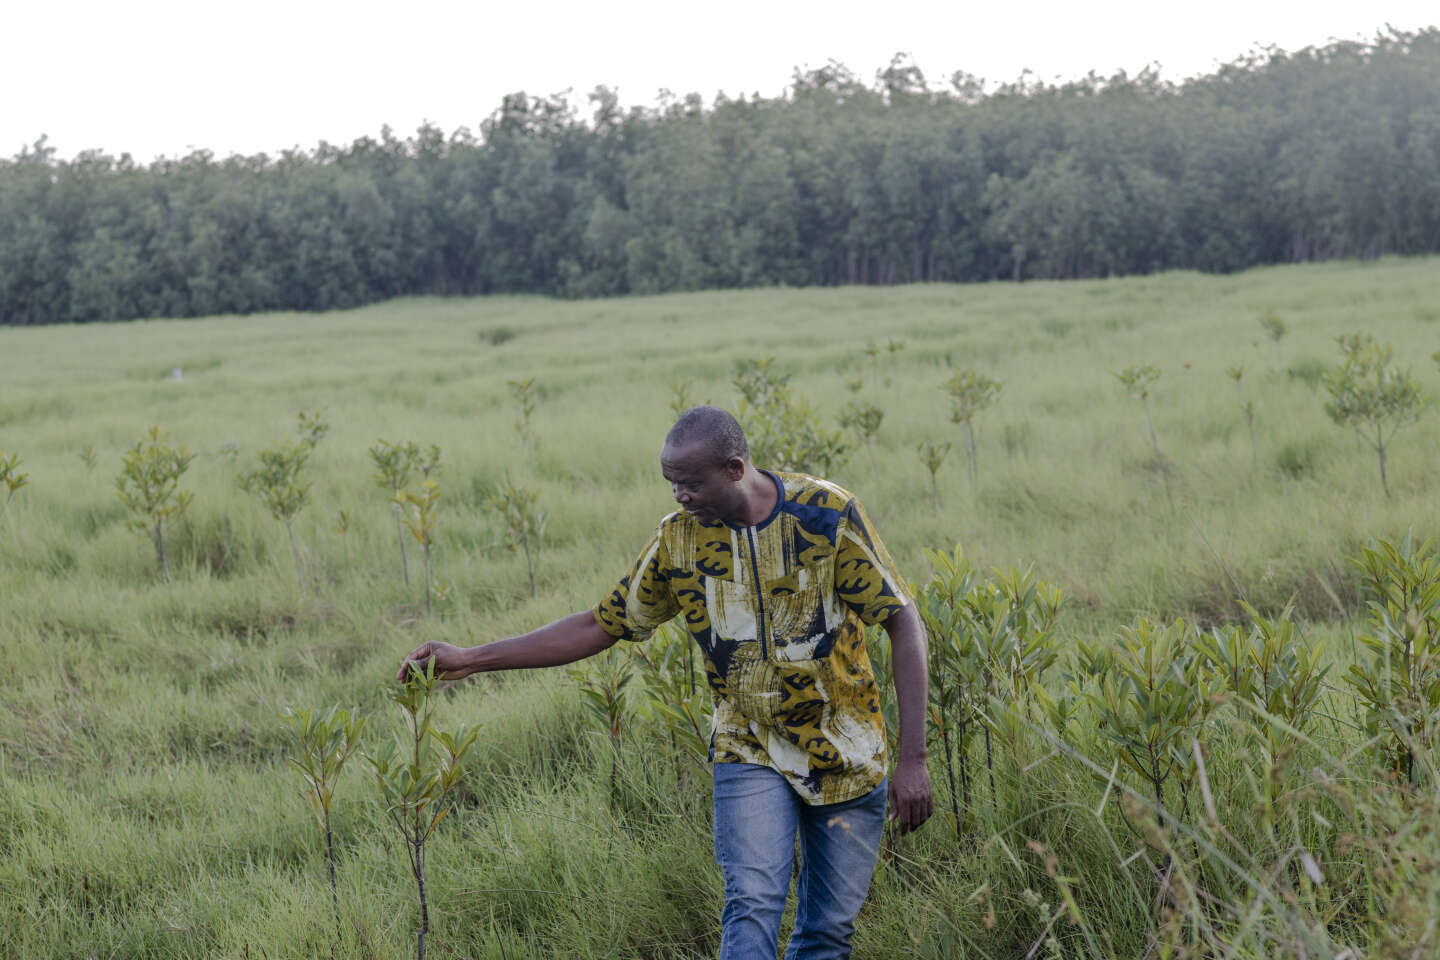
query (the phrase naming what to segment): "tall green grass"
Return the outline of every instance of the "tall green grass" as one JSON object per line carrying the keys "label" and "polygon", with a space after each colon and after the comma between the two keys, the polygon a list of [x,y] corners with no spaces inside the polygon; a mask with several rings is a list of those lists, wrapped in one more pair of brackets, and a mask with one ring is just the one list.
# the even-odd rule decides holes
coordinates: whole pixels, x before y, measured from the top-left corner
{"label": "tall green grass", "polygon": [[[1345,559],[1370,537],[1436,533],[1436,419],[1402,433],[1391,458],[1392,497],[1381,494],[1374,455],[1325,419],[1317,373],[1338,358],[1332,337],[1362,329],[1392,343],[1434,391],[1440,260],[1274,268],[1221,278],[1186,274],[1075,283],[741,292],[573,302],[523,298],[399,301],[355,311],[0,331],[0,451],[19,453],[31,478],[0,521],[0,865],[0,952],[15,957],[406,957],[417,909],[401,855],[359,769],[342,781],[335,814],[345,943],[333,945],[324,846],[290,770],[284,707],[359,704],[377,737],[396,725],[378,685],[421,640],[481,643],[593,604],[623,571],[670,501],[657,464],[673,379],[693,377],[695,398],[734,406],[733,363],[771,355],[833,428],[855,374],[886,420],[875,442],[879,478],[860,449],[833,478],[860,494],[905,573],[926,576],[922,548],[961,544],[980,565],[1029,561],[1071,595],[1060,629],[1067,639],[1103,640],[1138,614],[1218,623],[1241,618],[1241,600],[1273,614],[1293,596],[1308,638],[1323,638],[1339,671],[1354,658],[1360,579]],[[1325,718],[1287,755],[1283,814],[1261,831],[1256,810],[1270,777],[1221,710],[1206,741],[1209,800],[1193,795],[1177,829],[1162,833],[1094,737],[1066,744],[1022,723],[997,768],[994,804],[980,783],[978,833],[963,846],[940,821],[888,848],[856,937],[856,957],[1237,956],[1431,955],[1440,903],[1434,784],[1404,792],[1375,772],[1350,694],[1338,685],[1325,696]],[[460,805],[431,844],[434,957],[704,957],[718,944],[719,878],[712,861],[705,771],[675,767],[639,724],[627,733],[613,805],[605,734],[587,727],[572,680],[562,673],[481,677],[445,693],[440,718],[484,723]],[[445,451],[434,575],[451,588],[428,617],[417,579],[401,584],[392,513],[365,451],[380,438],[438,444]],[[171,583],[160,580],[151,547],[129,531],[112,485],[123,452],[153,422],[200,454],[183,481],[196,500],[171,535]],[[324,408],[333,430],[313,455],[311,503],[295,522],[312,589],[297,597],[286,535],[233,480],[256,451],[290,435],[297,410]],[[550,517],[535,598],[486,501],[506,478],[536,487]],[[999,404],[977,418],[978,483],[972,488],[941,384],[966,365],[1005,383]],[[1162,369],[1150,401],[1176,498],[1168,505],[1140,405],[1124,395],[1112,373],[1134,363]],[[535,378],[534,450],[523,449],[507,379]],[[952,439],[935,511],[917,442]],[[1228,367],[1240,362],[1256,409],[1257,469]],[[1272,307],[1291,329],[1277,352],[1257,322]],[[907,344],[873,363],[863,353],[869,337]],[[92,473],[78,455],[91,444],[100,457]],[[1323,870],[1315,885],[1299,850]]]}

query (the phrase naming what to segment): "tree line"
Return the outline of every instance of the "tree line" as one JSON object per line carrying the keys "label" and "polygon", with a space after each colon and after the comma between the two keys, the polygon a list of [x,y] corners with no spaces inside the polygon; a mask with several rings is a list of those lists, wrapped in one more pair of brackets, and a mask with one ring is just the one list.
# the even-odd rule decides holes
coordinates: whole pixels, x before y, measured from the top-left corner
{"label": "tree line", "polygon": [[146,164],[92,150],[62,161],[44,138],[0,165],[0,324],[30,324],[350,307],[398,295],[526,292],[571,297],[771,285],[821,285],[1115,276],[1178,268],[1225,272],[1262,264],[1440,251],[1440,28],[1295,51],[1262,50],[1178,85],[1152,70],[1047,85],[1029,74],[993,89],[966,73],[937,84],[901,56],[867,83],[839,63],[795,74],[789,89],[774,98],[662,96],[654,106],[623,108],[613,90],[598,87],[583,108],[566,96],[509,95],[476,132],[423,126],[403,140],[389,130],[342,145],[220,159],[203,150]]}

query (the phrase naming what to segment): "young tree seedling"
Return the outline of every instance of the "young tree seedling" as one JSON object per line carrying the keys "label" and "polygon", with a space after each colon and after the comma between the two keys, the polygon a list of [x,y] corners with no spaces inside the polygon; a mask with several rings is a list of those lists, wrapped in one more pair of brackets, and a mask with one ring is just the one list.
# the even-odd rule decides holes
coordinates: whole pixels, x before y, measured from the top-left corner
{"label": "young tree seedling", "polygon": [[402,836],[420,907],[420,922],[417,934],[417,960],[425,960],[425,938],[430,929],[425,872],[426,846],[439,824],[453,807],[446,804],[447,797],[463,775],[461,762],[474,743],[478,730],[462,724],[452,732],[437,730],[432,721],[433,706],[432,695],[439,681],[434,674],[434,660],[429,660],[423,669],[411,662],[406,680],[389,688],[388,697],[401,708],[405,727],[376,754],[367,756],[389,819]]}
{"label": "young tree seedling", "polygon": [[1248,428],[1252,452],[1251,471],[1252,477],[1256,471],[1257,463],[1257,451],[1253,424],[1254,414],[1254,405],[1252,401],[1244,397],[1240,384],[1244,374],[1244,365],[1237,365],[1226,369],[1227,374],[1235,384],[1241,411]]}
{"label": "young tree seedling", "polygon": [[331,813],[334,788],[347,760],[358,744],[366,719],[353,710],[347,711],[333,707],[326,714],[317,717],[311,709],[288,710],[284,716],[299,746],[299,756],[286,757],[287,763],[300,773],[306,784],[305,794],[325,838],[334,916],[338,943],[343,937],[339,907]]}
{"label": "young tree seedling", "polygon": [[1161,375],[1159,369],[1151,365],[1147,364],[1142,366],[1132,365],[1114,374],[1132,399],[1140,400],[1144,406],[1150,435],[1158,469],[1162,477],[1168,501],[1173,509],[1173,499],[1169,482],[1168,470],[1161,454],[1151,412],[1150,401],[1150,388]]}
{"label": "young tree seedling", "polygon": [[419,494],[402,491],[396,495],[402,508],[408,505],[410,509],[405,524],[421,547],[424,561],[426,612],[428,616],[432,611],[432,593],[431,554],[440,496],[439,483],[432,477],[427,476],[423,482]]}
{"label": "young tree seedling", "polygon": [[842,429],[854,435],[858,434],[862,439],[872,463],[872,471],[877,487],[879,483],[878,470],[874,455],[872,442],[883,421],[884,413],[880,408],[867,402],[851,401],[842,411],[839,422]]}
{"label": "young tree seedling", "polygon": [[524,451],[531,452],[534,446],[531,418],[538,403],[538,397],[534,387],[534,377],[507,381],[507,385],[520,410],[516,425],[516,431],[520,435]]}
{"label": "young tree seedling", "polygon": [[395,518],[400,553],[403,583],[408,587],[408,564],[406,554],[401,505],[397,501],[398,496],[408,483],[412,472],[417,468],[421,460],[420,448],[413,442],[392,444],[380,438],[376,445],[369,448],[369,454],[377,469],[375,481],[389,496]]}
{"label": "young tree seedling", "polygon": [[1351,561],[1362,573],[1372,598],[1369,603],[1369,630],[1359,638],[1368,652],[1368,660],[1350,666],[1346,679],[1366,709],[1366,729],[1372,737],[1389,734],[1380,744],[1386,766],[1407,783],[1417,782],[1417,766],[1433,762],[1434,752],[1440,741],[1440,559],[1430,541],[1416,546],[1410,533],[1398,545],[1385,541],[1362,548],[1361,556]]}
{"label": "young tree seedling", "polygon": [[1275,345],[1277,370],[1282,368],[1281,342],[1288,332],[1287,326],[1275,310],[1271,308],[1264,311],[1257,320],[1264,333]]}
{"label": "young tree seedling", "polygon": [[163,433],[158,425],[152,425],[145,438],[139,441],[124,455],[121,474],[116,479],[117,495],[132,514],[130,525],[136,532],[149,538],[154,545],[162,579],[169,581],[165,534],[166,524],[182,517],[192,500],[192,493],[178,490],[178,483],[195,456],[183,446],[171,448],[166,441],[168,434]]}
{"label": "young tree seedling", "polygon": [[304,593],[303,567],[294,531],[294,520],[298,513],[307,504],[311,481],[301,481],[301,475],[308,460],[312,448],[302,442],[298,443],[286,440],[273,449],[261,450],[258,454],[259,463],[256,467],[237,475],[236,481],[240,488],[257,496],[274,517],[285,524],[294,562],[299,592]]}
{"label": "young tree seedling", "polygon": [[7,489],[5,500],[0,505],[0,517],[3,517],[8,506],[17,491],[29,483],[28,474],[20,473],[19,468],[22,462],[18,454],[6,454],[0,451],[0,482],[3,482]]}
{"label": "young tree seedling", "polygon": [[314,450],[329,431],[329,425],[324,416],[323,411],[317,409],[313,411],[300,411],[297,415],[297,429],[301,444],[310,450]]}
{"label": "young tree seedling", "polygon": [[978,414],[996,403],[1002,384],[968,368],[954,373],[943,386],[951,401],[950,419],[952,423],[963,426],[964,430],[971,486],[972,492],[977,486],[977,455],[973,429],[973,420]]}
{"label": "young tree seedling", "polygon": [[535,572],[545,533],[547,517],[538,507],[538,491],[525,487],[517,486],[506,478],[496,494],[489,498],[487,504],[498,517],[505,528],[506,543],[509,549],[523,551],[527,565],[530,595],[533,599],[536,593]]}
{"label": "young tree seedling", "polygon": [[78,456],[86,466],[87,472],[93,472],[98,462],[98,455],[94,445],[88,445]]}
{"label": "young tree seedling", "polygon": [[738,360],[732,382],[742,396],[736,416],[744,427],[753,461],[762,466],[784,471],[803,471],[829,476],[844,460],[848,449],[841,432],[822,430],[817,416],[808,403],[795,395],[789,385],[789,374],[779,374],[774,367],[774,357],[758,360]]}
{"label": "young tree seedling", "polygon": [[949,441],[938,442],[926,440],[917,444],[917,453],[931,476],[932,507],[938,511],[940,504],[938,493],[938,472],[952,446]]}
{"label": "young tree seedling", "polygon": [[682,379],[674,379],[668,382],[670,393],[669,407],[676,419],[693,406],[692,393],[694,382],[690,377]]}
{"label": "young tree seedling", "polygon": [[1380,345],[1367,334],[1354,334],[1336,338],[1344,358],[1341,364],[1325,373],[1323,381],[1330,398],[1325,404],[1326,414],[1338,425],[1355,427],[1377,452],[1382,489],[1388,498],[1387,453],[1396,432],[1406,425],[1417,422],[1429,402],[1416,380],[1407,373],[1391,365],[1393,350],[1389,344]]}

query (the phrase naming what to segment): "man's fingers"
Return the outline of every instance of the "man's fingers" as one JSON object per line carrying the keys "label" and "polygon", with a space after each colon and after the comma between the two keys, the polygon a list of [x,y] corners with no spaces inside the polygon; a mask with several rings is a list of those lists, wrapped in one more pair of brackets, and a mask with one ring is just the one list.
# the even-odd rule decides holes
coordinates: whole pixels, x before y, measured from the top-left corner
{"label": "man's fingers", "polygon": [[405,682],[411,664],[417,662],[423,663],[431,657],[430,643],[426,642],[413,650],[407,655],[397,673],[396,678],[397,682]]}

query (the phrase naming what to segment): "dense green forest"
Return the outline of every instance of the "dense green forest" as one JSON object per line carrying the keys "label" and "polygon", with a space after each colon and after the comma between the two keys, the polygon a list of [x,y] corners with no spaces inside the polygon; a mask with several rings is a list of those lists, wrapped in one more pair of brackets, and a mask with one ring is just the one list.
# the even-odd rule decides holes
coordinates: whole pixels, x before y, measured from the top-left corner
{"label": "dense green forest", "polygon": [[583,107],[563,97],[511,96],[474,132],[424,126],[404,140],[387,130],[346,145],[220,159],[205,151],[145,165],[92,150],[63,161],[43,139],[0,165],[0,323],[27,324],[347,307],[396,295],[528,292],[577,297],[728,287],[1112,276],[1175,268],[1228,271],[1259,264],[1440,251],[1440,29],[1291,52],[1265,50],[1178,85],[1151,71],[1050,85],[1028,76],[992,90],[963,72],[938,85],[899,56],[869,84],[838,64],[797,74],[783,97],[665,97],[653,107],[623,109],[613,91],[597,87]]}

